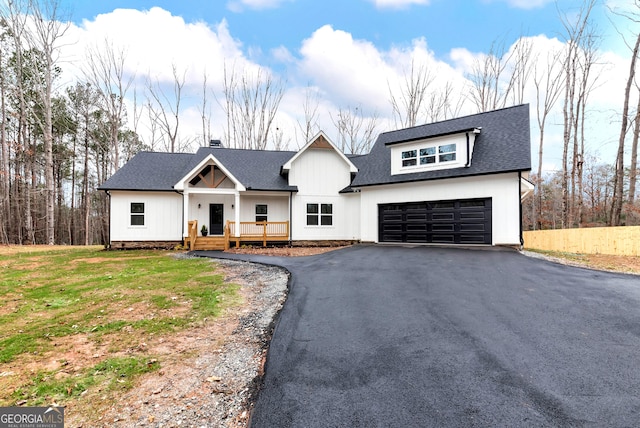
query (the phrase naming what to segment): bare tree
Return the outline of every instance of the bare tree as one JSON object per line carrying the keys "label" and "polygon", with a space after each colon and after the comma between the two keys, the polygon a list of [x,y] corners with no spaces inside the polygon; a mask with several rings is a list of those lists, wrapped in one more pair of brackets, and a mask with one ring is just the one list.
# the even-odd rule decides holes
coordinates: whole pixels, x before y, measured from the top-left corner
{"label": "bare tree", "polygon": [[524,100],[524,93],[532,71],[531,61],[533,46],[531,41],[521,35],[510,50],[506,49],[503,43],[493,42],[487,54],[475,60],[469,78],[471,82],[470,98],[475,105],[478,112],[482,112],[506,107],[508,103],[521,104]]}
{"label": "bare tree", "polygon": [[585,132],[586,114],[589,96],[596,84],[600,74],[592,74],[593,68],[599,59],[598,55],[599,47],[599,35],[590,27],[585,36],[583,46],[581,50],[581,59],[579,63],[580,73],[579,85],[573,136],[574,142],[573,155],[573,166],[571,176],[571,192],[570,217],[581,227],[583,223],[583,175],[585,151]]}
{"label": "bare tree", "polygon": [[590,33],[590,15],[596,0],[585,0],[577,16],[573,19],[561,14],[562,23],[566,32],[566,51],[563,65],[565,78],[564,89],[563,116],[563,147],[561,188],[562,194],[562,228],[570,227],[573,220],[570,215],[572,211],[571,197],[569,185],[569,166],[570,144],[574,139],[578,118],[577,107],[580,103],[580,83],[579,64],[581,56],[581,51],[588,33]]}
{"label": "bare tree", "polygon": [[[614,226],[620,224],[623,204],[624,178],[624,163],[625,141],[629,126],[629,109],[630,95],[636,72],[636,63],[640,49],[640,33],[637,33],[636,40],[632,52],[627,81],[625,86],[623,108],[621,115],[621,123],[618,148],[617,152],[615,182],[612,207],[611,206],[610,225]],[[627,18],[636,23],[640,21],[636,16],[628,13]],[[634,139],[637,154],[637,138],[638,128],[636,123]],[[634,1],[636,8],[640,9],[640,3],[636,0]],[[634,173],[634,182],[635,180],[635,171]],[[635,182],[634,184],[634,193],[635,191]],[[635,170],[636,164],[633,165]]]}
{"label": "bare tree", "polygon": [[360,107],[339,109],[336,117],[330,116],[338,133],[338,141],[339,147],[344,153],[361,154],[369,152],[373,144],[376,134],[378,117],[376,113],[369,117],[365,117]]}
{"label": "bare tree", "polygon": [[224,76],[224,85],[223,94],[225,98],[220,104],[226,114],[227,122],[225,133],[225,139],[231,147],[239,148],[264,150],[272,137],[272,128],[274,120],[284,93],[284,84],[280,81],[276,81],[271,75],[260,69],[252,76],[246,72],[239,76],[235,73],[235,67],[228,68],[225,63],[223,72]]}
{"label": "bare tree", "polygon": [[155,82],[147,81],[147,89],[150,99],[148,106],[154,113],[149,115],[154,118],[165,138],[165,150],[175,153],[180,121],[179,115],[183,88],[185,84],[186,74],[186,70],[180,74],[176,64],[172,64],[173,90],[171,96],[167,95],[158,78]]}
{"label": "bare tree", "polygon": [[[630,206],[634,206],[635,202],[636,187],[637,181],[638,150],[638,144],[640,133],[640,96],[638,98],[638,103],[636,109],[636,115],[634,121],[634,128],[632,140],[632,146],[630,163],[629,174],[629,191],[628,202]],[[638,87],[638,93],[640,94],[640,87]]]}
{"label": "bare tree", "polygon": [[203,146],[207,146],[211,138],[211,114],[210,109],[208,106],[208,101],[207,92],[208,94],[207,84],[208,78],[206,69],[203,74],[202,97],[202,104],[200,112],[201,113]]}
{"label": "bare tree", "polygon": [[[533,55],[533,44],[531,39],[521,36],[514,45],[512,52],[510,56],[511,62],[511,70],[509,80],[508,88],[506,92],[511,94],[512,104],[516,105],[523,104],[525,100],[525,92],[533,70],[532,61],[535,61]],[[507,98],[505,95],[505,103]]]}
{"label": "bare tree", "polygon": [[1,228],[0,242],[3,244],[9,244],[9,234],[12,227],[13,220],[11,215],[11,204],[10,191],[11,187],[10,170],[10,149],[7,125],[9,118],[9,113],[7,105],[7,98],[8,86],[7,77],[9,74],[9,69],[7,53],[10,50],[9,35],[2,23],[0,23],[0,138],[1,174],[2,178],[1,183],[0,218]]}
{"label": "bare tree", "polygon": [[463,98],[459,96],[454,103],[454,87],[451,82],[447,82],[444,87],[438,88],[430,93],[429,100],[427,104],[426,115],[426,122],[436,122],[458,116],[463,105]]}
{"label": "bare tree", "polygon": [[535,69],[533,81],[536,91],[536,115],[539,132],[539,139],[538,162],[537,176],[538,184],[536,191],[537,195],[534,202],[534,211],[532,220],[534,230],[541,227],[538,219],[542,218],[542,190],[540,185],[542,181],[543,153],[546,123],[549,115],[554,106],[558,100],[562,90],[562,66],[560,60],[562,52],[556,51],[547,54],[546,61],[546,67],[541,70]]}
{"label": "bare tree", "polygon": [[[41,80],[33,79],[31,89],[37,96],[36,105],[41,114],[32,114],[31,118],[36,122],[42,133],[44,145],[45,194],[46,208],[46,244],[55,245],[55,193],[53,151],[53,97],[55,80],[59,73],[58,65],[62,39],[70,25],[59,20],[59,2],[55,0],[8,0],[2,15],[12,21],[15,34],[16,48],[19,52],[26,47],[41,54],[42,64],[38,64]],[[30,17],[28,24],[21,15]]]}
{"label": "bare tree", "polygon": [[472,71],[469,77],[471,84],[470,98],[475,105],[478,112],[483,112],[496,109],[502,104],[502,99],[506,97],[500,86],[503,73],[507,65],[506,51],[503,44],[499,44],[495,41],[492,43],[488,53],[480,58],[475,59],[472,67]]}
{"label": "bare tree", "polygon": [[319,132],[318,119],[318,110],[319,100],[317,92],[313,91],[311,87],[307,86],[305,93],[305,99],[303,103],[304,124],[298,121],[298,127],[302,135],[302,142],[298,141],[298,148],[300,148],[306,144]]}
{"label": "bare tree", "polygon": [[[16,109],[13,114],[17,119],[17,123],[14,128],[15,175],[24,178],[16,183],[13,194],[15,201],[19,200],[21,194],[24,198],[24,205],[14,204],[10,217],[15,217],[16,226],[15,241],[19,243],[27,242],[35,243],[35,238],[32,219],[32,202],[31,189],[35,187],[34,174],[29,174],[29,164],[34,165],[30,160],[27,135],[28,117],[28,104],[26,98],[26,71],[24,53],[26,49],[23,45],[24,35],[26,31],[28,14],[22,12],[21,7],[26,7],[25,3],[3,2],[0,6],[0,21],[6,26],[14,53],[10,61],[15,81],[11,92],[17,104]],[[32,177],[30,187],[27,183],[28,177]],[[2,122],[6,126],[7,122]],[[3,76],[7,76],[6,72]]]}
{"label": "bare tree", "polygon": [[429,69],[424,65],[417,66],[412,59],[410,72],[404,74],[404,78],[397,97],[389,84],[390,100],[393,112],[393,116],[397,127],[412,127],[418,124],[419,118],[423,111],[424,105],[427,99],[428,90],[435,78]]}
{"label": "bare tree", "polygon": [[112,175],[120,166],[120,148],[119,133],[126,120],[125,97],[134,80],[135,75],[125,76],[126,53],[125,49],[117,49],[110,41],[105,39],[102,47],[95,46],[87,50],[86,56],[88,67],[84,71],[87,80],[98,90],[103,107],[107,115],[104,125],[108,131],[110,151],[113,157],[108,156],[109,164],[108,173]]}

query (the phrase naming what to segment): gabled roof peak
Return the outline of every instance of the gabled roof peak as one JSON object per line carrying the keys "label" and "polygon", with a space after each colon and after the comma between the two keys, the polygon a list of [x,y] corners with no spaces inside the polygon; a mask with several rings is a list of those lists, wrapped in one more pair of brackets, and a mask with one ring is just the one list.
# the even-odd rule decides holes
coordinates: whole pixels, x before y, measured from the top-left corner
{"label": "gabled roof peak", "polygon": [[307,144],[291,157],[282,167],[282,172],[288,172],[291,168],[293,162],[303,153],[310,148],[317,149],[325,149],[334,150],[348,165],[351,173],[357,173],[358,169],[349,159],[345,154],[334,145],[323,131],[321,131],[308,141]]}

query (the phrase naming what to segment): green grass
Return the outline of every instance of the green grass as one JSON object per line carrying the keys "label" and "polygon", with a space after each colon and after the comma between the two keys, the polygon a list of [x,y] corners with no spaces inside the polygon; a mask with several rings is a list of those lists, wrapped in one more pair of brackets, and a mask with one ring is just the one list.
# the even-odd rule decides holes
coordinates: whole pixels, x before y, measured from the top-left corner
{"label": "green grass", "polygon": [[93,386],[100,384],[105,384],[105,392],[114,392],[123,391],[131,388],[135,379],[140,375],[160,369],[159,363],[154,359],[144,359],[137,357],[120,357],[108,359],[88,369],[77,375],[58,379],[55,372],[40,371],[34,376],[29,384],[17,388],[12,394],[12,398],[15,402],[26,401],[30,406],[46,405],[52,402],[61,403],[71,398],[76,398]]}
{"label": "green grass", "polygon": [[[109,352],[120,352],[150,336],[168,334],[193,326],[205,319],[219,315],[224,307],[239,301],[236,285],[224,283],[223,277],[215,272],[215,266],[207,259],[178,259],[163,251],[105,251],[95,248],[52,248],[44,251],[0,253],[0,364],[36,361],[39,356],[56,354],[62,345],[72,346],[74,335],[83,335],[96,344],[108,343]],[[112,376],[118,387],[130,385],[131,379],[149,368],[145,361],[133,359],[109,359],[74,375],[72,380],[66,379],[56,380],[52,373],[41,371],[31,378],[30,384],[17,387],[12,395],[14,400],[27,399],[30,404],[38,404],[42,397],[79,394],[99,378]],[[7,404],[8,397],[0,391],[0,404]]]}

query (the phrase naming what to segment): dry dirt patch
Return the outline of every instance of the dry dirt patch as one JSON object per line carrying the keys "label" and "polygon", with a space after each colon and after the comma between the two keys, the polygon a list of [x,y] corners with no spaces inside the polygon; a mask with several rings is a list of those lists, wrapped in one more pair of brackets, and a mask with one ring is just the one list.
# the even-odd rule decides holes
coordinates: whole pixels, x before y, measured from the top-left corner
{"label": "dry dirt patch", "polygon": [[219,260],[226,281],[239,284],[243,302],[240,306],[229,308],[222,317],[207,321],[174,335],[151,338],[138,350],[157,357],[163,363],[160,371],[143,375],[135,387],[121,396],[114,403],[97,391],[69,407],[68,427],[148,427],[171,426],[204,427],[243,427],[247,425],[251,404],[261,381],[262,371],[274,318],[284,302],[289,274],[278,268],[228,260]]}

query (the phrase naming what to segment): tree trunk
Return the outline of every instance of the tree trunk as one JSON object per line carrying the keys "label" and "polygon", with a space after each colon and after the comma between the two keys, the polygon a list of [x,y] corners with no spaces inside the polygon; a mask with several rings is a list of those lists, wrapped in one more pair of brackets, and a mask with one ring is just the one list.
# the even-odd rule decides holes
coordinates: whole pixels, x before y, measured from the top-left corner
{"label": "tree trunk", "polygon": [[10,190],[10,165],[9,163],[10,153],[7,135],[6,122],[7,124],[7,113],[5,101],[5,71],[3,67],[3,53],[0,49],[0,129],[1,165],[2,183],[0,205],[0,220],[2,223],[2,233],[0,241],[3,244],[9,244],[9,235],[12,228],[12,224]]}
{"label": "tree trunk", "polygon": [[638,143],[640,132],[640,96],[639,98],[636,113],[635,123],[633,136],[631,156],[631,161],[629,175],[629,195],[628,197],[629,205],[632,206],[635,204],[635,199],[637,176],[637,160]]}
{"label": "tree trunk", "polygon": [[633,50],[632,55],[628,78],[625,88],[624,100],[618,148],[617,154],[614,193],[612,205],[610,225],[615,226],[620,225],[623,201],[624,177],[624,155],[625,141],[627,130],[628,122],[629,102],[631,87],[634,79],[636,66],[636,61],[640,47],[640,33],[639,33]]}

